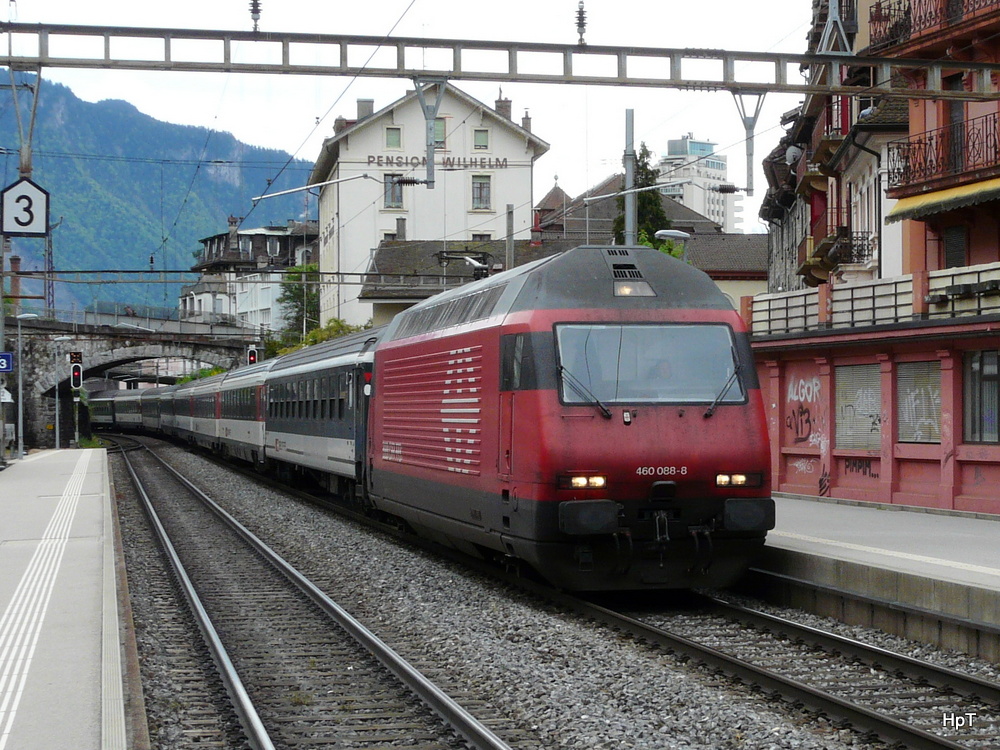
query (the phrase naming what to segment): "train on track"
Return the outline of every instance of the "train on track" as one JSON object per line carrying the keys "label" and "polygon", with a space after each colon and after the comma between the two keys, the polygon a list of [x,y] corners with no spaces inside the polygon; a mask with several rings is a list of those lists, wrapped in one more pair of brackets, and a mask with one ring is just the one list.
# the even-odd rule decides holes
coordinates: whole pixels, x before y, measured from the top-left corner
{"label": "train on track", "polygon": [[765,414],[749,341],[743,321],[708,276],[680,261],[645,247],[582,246],[443,292],[400,313],[387,325],[198,381],[161,388],[105,392],[89,397],[94,426],[164,434],[267,469],[310,474],[331,491],[408,525],[414,532],[478,556],[526,564],[558,587],[595,591],[718,586],[735,581],[761,548],[774,520]]}

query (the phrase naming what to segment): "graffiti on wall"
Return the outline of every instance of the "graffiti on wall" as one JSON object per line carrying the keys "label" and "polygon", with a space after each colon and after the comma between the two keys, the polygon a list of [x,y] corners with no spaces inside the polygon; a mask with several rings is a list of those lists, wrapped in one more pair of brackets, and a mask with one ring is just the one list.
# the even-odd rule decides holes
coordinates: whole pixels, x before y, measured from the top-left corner
{"label": "graffiti on wall", "polygon": [[820,406],[822,393],[821,380],[816,376],[809,378],[793,378],[789,380],[786,401],[785,427],[791,432],[793,444],[803,444],[823,450],[826,446],[827,439],[820,416]]}
{"label": "graffiti on wall", "polygon": [[817,459],[811,458],[800,458],[790,462],[789,466],[801,474],[811,474],[815,473],[818,462]]}
{"label": "graffiti on wall", "polygon": [[831,477],[828,469],[824,464],[819,481],[818,488],[820,496],[825,497],[830,496],[831,482]]}
{"label": "graffiti on wall", "polygon": [[867,478],[876,479],[880,478],[877,470],[873,465],[872,459],[845,459],[844,470],[845,474],[852,474]]}
{"label": "graffiti on wall", "polygon": [[899,395],[899,410],[900,440],[908,442],[940,442],[941,391],[940,387],[919,385],[902,389]]}

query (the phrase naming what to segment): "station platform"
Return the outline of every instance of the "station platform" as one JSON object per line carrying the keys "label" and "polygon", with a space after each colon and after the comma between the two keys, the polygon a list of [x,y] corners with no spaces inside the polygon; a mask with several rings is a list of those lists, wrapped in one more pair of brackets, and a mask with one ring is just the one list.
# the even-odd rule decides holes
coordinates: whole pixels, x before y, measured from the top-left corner
{"label": "station platform", "polygon": [[57,748],[123,750],[127,747],[113,515],[105,450],[44,450],[11,462],[0,477],[0,750],[50,750]]}
{"label": "station platform", "polygon": [[954,648],[1000,663],[1000,516],[797,496],[775,493],[777,527],[769,533],[765,550],[743,586],[759,596],[766,591],[770,600],[948,648]]}

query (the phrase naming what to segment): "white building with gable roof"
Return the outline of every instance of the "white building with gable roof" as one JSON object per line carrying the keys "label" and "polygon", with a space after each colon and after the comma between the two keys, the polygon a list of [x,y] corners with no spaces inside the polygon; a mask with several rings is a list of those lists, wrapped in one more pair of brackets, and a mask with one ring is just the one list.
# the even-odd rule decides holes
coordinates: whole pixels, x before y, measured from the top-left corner
{"label": "white building with gable roof", "polygon": [[[372,100],[358,100],[358,120],[337,119],[333,137],[326,139],[308,182],[320,186],[319,216],[320,234],[320,271],[327,275],[320,297],[321,323],[338,317],[351,324],[365,324],[372,316],[371,304],[358,301],[361,286],[356,276],[338,284],[333,274],[359,274],[369,271],[374,252],[382,240],[480,241],[505,239],[507,232],[506,206],[512,203],[514,236],[518,239],[529,239],[532,220],[532,178],[534,161],[548,150],[548,144],[531,133],[527,113],[519,126],[511,120],[511,101],[501,98],[493,109],[446,82],[434,124],[434,186],[398,184],[397,179],[426,179],[427,129],[423,106],[416,90],[375,113]],[[432,106],[438,95],[436,84],[423,89],[425,104]]]}

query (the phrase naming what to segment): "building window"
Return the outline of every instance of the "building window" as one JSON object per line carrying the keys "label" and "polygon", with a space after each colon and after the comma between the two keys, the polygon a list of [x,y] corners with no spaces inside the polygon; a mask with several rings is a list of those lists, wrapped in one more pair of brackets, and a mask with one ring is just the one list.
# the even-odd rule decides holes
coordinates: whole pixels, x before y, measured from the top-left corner
{"label": "building window", "polygon": [[434,125],[434,145],[435,149],[446,149],[446,122],[445,118],[436,118]]}
{"label": "building window", "polygon": [[472,210],[489,210],[491,207],[491,177],[488,175],[474,175],[472,178]]}
{"label": "building window", "polygon": [[952,226],[944,229],[942,235],[944,254],[944,268],[963,267],[968,265],[966,258],[967,238],[967,232],[965,226]]}
{"label": "building window", "polygon": [[401,127],[387,127],[385,130],[385,147],[388,149],[395,149],[397,150],[402,148],[401,141]]}
{"label": "building window", "polygon": [[940,443],[941,401],[941,368],[940,361],[900,363],[897,369],[897,417],[899,442],[918,443]]}
{"label": "building window", "polygon": [[473,136],[473,145],[475,150],[489,150],[489,130],[485,129],[474,129]]}
{"label": "building window", "polygon": [[472,241],[477,242],[489,242],[492,238],[490,234],[481,234],[473,233],[471,236]]}
{"label": "building window", "polygon": [[839,449],[881,450],[881,380],[879,364],[841,366],[835,367],[835,403],[836,423],[835,446]]}
{"label": "building window", "polygon": [[395,241],[397,238],[397,233],[393,232],[385,232],[383,235],[383,241]]}
{"label": "building window", "polygon": [[965,357],[964,376],[964,441],[972,443],[1000,443],[1000,377],[998,377],[998,360],[1000,356],[997,351],[979,351],[967,353]]}
{"label": "building window", "polygon": [[403,186],[397,181],[403,176],[400,174],[386,174],[384,177],[384,207],[388,209],[396,209],[403,208]]}

